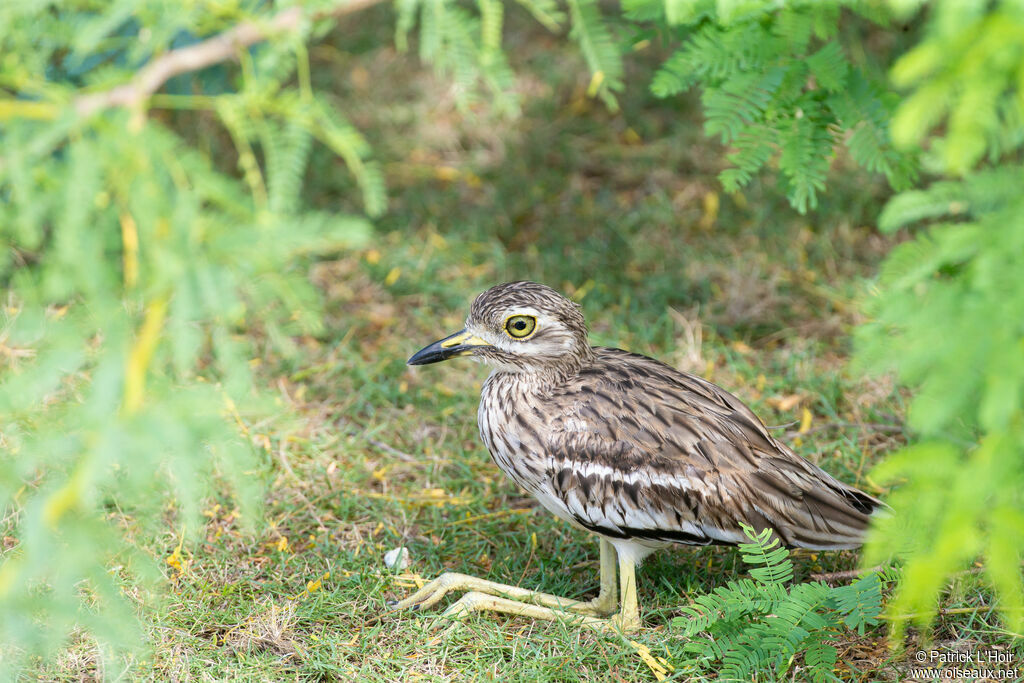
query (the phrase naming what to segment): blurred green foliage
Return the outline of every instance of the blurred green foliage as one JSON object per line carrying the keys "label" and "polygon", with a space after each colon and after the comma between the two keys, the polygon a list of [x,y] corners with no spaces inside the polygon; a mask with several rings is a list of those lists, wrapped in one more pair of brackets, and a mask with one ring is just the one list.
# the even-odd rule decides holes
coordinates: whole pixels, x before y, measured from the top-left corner
{"label": "blurred green foliage", "polygon": [[844,147],[858,165],[870,172],[882,173],[896,190],[907,188],[917,177],[916,156],[893,147],[889,131],[889,117],[896,100],[877,71],[851,60],[840,36],[841,23],[853,19],[842,11],[844,4],[876,20],[885,18],[875,5],[858,2],[794,2],[781,12],[775,3],[685,2],[681,0],[628,0],[624,4],[625,15],[643,24],[656,26],[682,43],[657,72],[650,87],[658,97],[668,97],[700,85],[706,132],[727,146],[730,166],[718,175],[726,191],[736,192],[773,160],[785,183],[784,190],[794,208],[803,213],[817,206],[819,192],[823,191],[836,148]]}
{"label": "blurred green foliage", "polygon": [[[923,41],[898,60],[891,71],[894,84],[911,90],[893,116],[894,138],[902,146],[924,145],[924,166],[949,179],[894,196],[880,213],[879,228],[890,232],[917,223],[912,239],[896,248],[883,265],[876,294],[866,305],[872,320],[858,329],[859,366],[894,372],[915,391],[907,419],[921,441],[891,456],[875,473],[878,480],[898,485],[889,499],[897,514],[878,523],[864,561],[877,562],[898,547],[907,557],[903,583],[891,605],[892,615],[913,614],[916,624],[929,624],[949,576],[980,558],[996,592],[1007,629],[1024,633],[1024,585],[1020,566],[1024,549],[1024,192],[1024,167],[1020,162],[1024,130],[1024,8],[1016,2],[964,3],[946,1],[931,6]],[[919,3],[894,3],[900,10],[911,12]],[[897,620],[896,637],[902,632],[903,620]]]}
{"label": "blurred green foliage", "polygon": [[0,159],[0,279],[6,292],[0,334],[4,365],[0,394],[0,500],[19,544],[0,563],[0,642],[19,649],[0,655],[2,665],[10,667],[18,651],[48,652],[76,626],[125,644],[135,621],[119,588],[128,577],[153,575],[153,564],[123,537],[161,521],[194,533],[201,501],[229,483],[251,524],[258,514],[264,456],[248,442],[239,419],[274,413],[275,403],[253,385],[249,364],[252,339],[264,339],[285,355],[294,354],[294,335],[321,333],[319,296],[295,260],[309,254],[332,253],[367,240],[370,223],[362,216],[308,210],[299,198],[311,143],[317,139],[343,158],[359,185],[367,214],[379,214],[384,208],[383,185],[365,142],[332,105],[309,88],[304,42],[314,27],[309,21],[242,56],[239,73],[213,69],[200,80],[204,94],[159,95],[166,107],[213,109],[235,146],[236,160],[214,159],[138,104],[134,112],[119,107],[78,115],[83,90],[100,90],[133,78],[139,64],[199,36],[257,16],[258,3],[221,12],[213,6],[182,7],[150,2],[68,2],[55,7],[50,3],[5,3],[0,10],[0,117],[2,148]]}
{"label": "blurred green foliage", "polygon": [[[156,575],[154,562],[125,540],[139,527],[155,533],[162,523],[195,533],[200,503],[229,485],[242,506],[242,519],[252,524],[259,513],[265,452],[253,446],[245,425],[280,408],[253,380],[250,366],[256,341],[285,358],[297,357],[296,336],[322,334],[320,298],[300,263],[308,257],[335,253],[367,241],[371,219],[386,210],[383,175],[365,139],[326,95],[313,89],[307,45],[331,27],[333,15],[349,12],[345,2],[312,1],[290,8],[252,1],[175,4],[136,0],[113,3],[68,0],[55,3],[6,3],[0,6],[0,236],[0,280],[6,289],[0,339],[5,364],[0,389],[0,491],[6,527],[18,544],[0,562],[0,642],[13,649],[0,655],[0,667],[10,667],[23,654],[50,652],[78,627],[109,643],[130,644],[135,620],[120,592],[125,582]],[[398,2],[397,43],[402,48],[418,18],[420,56],[456,82],[457,101],[467,110],[486,93],[512,115],[519,107],[501,44],[504,6],[495,0],[480,0],[473,13],[446,2]],[[343,161],[356,185],[364,214],[311,210],[301,196],[313,144],[320,143]],[[595,69],[616,51],[593,0],[573,0],[573,29]],[[558,30],[567,15],[551,1],[530,0],[522,3],[545,27]],[[215,113],[219,129],[192,131],[182,122],[195,111]],[[153,64],[168,66],[169,75],[149,86]],[[622,88],[611,71],[595,93]],[[189,63],[160,62],[190,48]],[[206,62],[200,52],[224,48],[229,50]],[[230,30],[238,40],[202,41]]]}

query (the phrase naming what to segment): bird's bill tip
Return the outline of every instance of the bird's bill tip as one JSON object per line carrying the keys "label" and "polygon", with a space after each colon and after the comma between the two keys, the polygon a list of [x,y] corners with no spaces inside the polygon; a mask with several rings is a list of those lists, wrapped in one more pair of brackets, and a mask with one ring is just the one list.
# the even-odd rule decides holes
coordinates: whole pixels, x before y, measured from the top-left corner
{"label": "bird's bill tip", "polygon": [[454,334],[433,343],[417,352],[407,361],[407,365],[424,365],[443,361],[454,357],[472,354],[475,348],[491,345],[487,342],[464,329]]}

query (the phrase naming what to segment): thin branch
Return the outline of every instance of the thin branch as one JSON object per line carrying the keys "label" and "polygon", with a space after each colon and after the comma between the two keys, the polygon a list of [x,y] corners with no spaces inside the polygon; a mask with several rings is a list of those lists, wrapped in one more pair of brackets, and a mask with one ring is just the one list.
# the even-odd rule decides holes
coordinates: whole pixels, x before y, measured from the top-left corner
{"label": "thin branch", "polygon": [[[170,79],[181,74],[190,73],[230,59],[236,55],[239,50],[263,41],[276,34],[298,30],[304,18],[302,7],[290,7],[264,21],[247,21],[201,42],[182,48],[170,51],[153,60],[140,70],[130,82],[105,91],[80,96],[74,100],[75,109],[82,115],[87,115],[103,109],[114,107],[138,108]],[[384,0],[350,0],[332,9],[311,14],[313,20],[331,17],[337,17],[357,12],[379,3]]]}
{"label": "thin branch", "polygon": [[809,576],[814,580],[829,583],[859,578],[861,576],[873,572],[878,572],[885,568],[885,565],[880,565],[866,569],[857,569],[824,573],[813,573]]}
{"label": "thin branch", "polygon": [[897,424],[875,423],[837,422],[831,422],[811,427],[807,430],[801,433],[794,432],[794,435],[802,435],[830,429],[862,429],[876,432],[891,433],[900,433],[906,431],[906,427]]}
{"label": "thin branch", "polygon": [[[406,462],[413,463],[420,463],[423,459],[397,449],[388,444],[376,439],[368,437],[362,437],[369,443],[379,449],[389,453]],[[358,434],[354,434],[355,436],[359,436]]]}
{"label": "thin branch", "polygon": [[[828,583],[836,581],[859,578],[862,575],[873,572],[879,572],[885,569],[886,565],[879,565],[866,569],[857,569],[827,573],[813,573],[809,576],[815,580]],[[981,574],[986,571],[986,567],[972,567],[972,568],[956,572],[952,576],[960,576]]]}
{"label": "thin branch", "polygon": [[[972,613],[987,610],[993,609],[992,605],[979,605],[979,606],[955,608],[940,608],[935,611],[935,615],[941,616]],[[913,614],[890,615],[879,615],[877,618],[889,621],[899,621],[911,619],[917,619],[931,615],[923,613],[911,613]],[[1010,612],[1015,610],[1006,610]]]}

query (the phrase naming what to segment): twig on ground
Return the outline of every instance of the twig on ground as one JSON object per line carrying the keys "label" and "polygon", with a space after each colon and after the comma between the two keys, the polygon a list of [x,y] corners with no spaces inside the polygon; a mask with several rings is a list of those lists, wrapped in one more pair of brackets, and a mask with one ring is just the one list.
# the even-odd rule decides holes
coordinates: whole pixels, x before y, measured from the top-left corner
{"label": "twig on ground", "polygon": [[874,567],[866,569],[856,569],[825,573],[813,573],[809,576],[814,580],[827,583],[841,581],[858,578],[864,574],[881,571],[885,565],[879,565]]}
{"label": "twig on ground", "polygon": [[787,428],[800,424],[800,420],[795,420],[790,422],[784,423],[777,425],[766,425],[766,429],[773,431],[775,430]]}
{"label": "twig on ground", "polygon": [[[993,609],[992,605],[978,605],[978,606],[955,608],[939,608],[934,613],[939,616],[972,613],[980,611]],[[893,615],[879,615],[879,619],[890,621],[897,621],[920,618],[927,615],[916,613],[911,614]]]}
{"label": "twig on ground", "polygon": [[805,431],[795,435],[803,436],[807,434],[830,429],[861,429],[879,432],[897,433],[902,432],[906,429],[901,425],[878,423],[833,422],[830,422],[811,427]]}
{"label": "twig on ground", "polygon": [[[857,578],[861,575],[866,573],[882,571],[885,567],[883,564],[863,570],[857,569],[827,573],[813,573],[810,575],[812,579],[825,582]],[[986,571],[986,567],[973,567],[971,568],[957,572],[951,576],[973,575],[982,573]]]}
{"label": "twig on ground", "polygon": [[364,440],[371,445],[398,458],[403,461],[408,463],[423,464],[424,458],[400,450],[382,441],[366,435],[366,428],[354,423],[343,417],[338,417],[336,423],[342,432],[351,437]]}
{"label": "twig on ground", "polygon": [[[406,462],[413,463],[420,463],[422,459],[408,453],[399,450],[393,447],[388,444],[373,438],[368,437],[364,437],[368,443],[381,450],[393,455]],[[353,434],[355,436],[359,435]]]}
{"label": "twig on ground", "polygon": [[532,507],[507,509],[454,520],[450,524],[455,525],[475,522],[485,519],[494,519],[506,516],[524,514],[530,514],[534,512],[536,508]]}

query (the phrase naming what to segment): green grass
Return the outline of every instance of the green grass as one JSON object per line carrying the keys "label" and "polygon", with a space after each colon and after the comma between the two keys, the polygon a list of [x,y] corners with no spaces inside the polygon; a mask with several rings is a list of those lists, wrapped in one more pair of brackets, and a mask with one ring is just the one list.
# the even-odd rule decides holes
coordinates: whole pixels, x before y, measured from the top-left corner
{"label": "green grass", "polygon": [[[485,109],[463,117],[454,110],[445,83],[423,72],[415,60],[385,47],[388,26],[350,23],[313,51],[316,78],[332,84],[385,163],[393,201],[371,249],[307,265],[326,298],[329,335],[295,340],[297,352],[284,358],[267,351],[252,363],[281,403],[280,419],[245,425],[254,448],[265,453],[267,493],[263,518],[240,520],[229,497],[204,502],[206,524],[181,536],[172,500],[161,531],[132,530],[136,543],[164,567],[164,575],[148,585],[126,577],[124,588],[145,622],[138,653],[103,658],[92,639],[80,636],[53,662],[36,662],[39,679],[71,681],[98,677],[164,680],[651,680],[655,676],[628,642],[555,623],[491,616],[473,617],[453,635],[435,642],[434,614],[387,614],[385,602],[408,594],[413,584],[384,567],[384,552],[406,545],[413,561],[404,574],[429,579],[448,569],[576,598],[597,594],[597,543],[553,518],[502,476],[478,440],[474,415],[485,369],[466,361],[413,369],[404,360],[420,347],[459,328],[473,295],[494,283],[521,277],[543,281],[581,300],[596,343],[626,347],[710,378],[742,398],[795,449],[841,478],[885,497],[865,476],[873,464],[903,441],[903,396],[886,379],[862,379],[847,371],[848,331],[859,321],[855,300],[890,243],[868,227],[883,195],[881,186],[837,161],[840,176],[814,217],[795,216],[768,179],[754,185],[745,197],[723,196],[714,178],[724,152],[702,136],[694,101],[657,101],[640,91],[649,74],[635,74],[620,117],[581,96],[588,80],[576,56],[536,30],[523,31],[514,20],[520,75],[527,110],[519,121],[495,121]],[[693,596],[741,575],[744,566],[735,550],[681,548],[657,553],[637,573],[645,628],[635,639],[666,659],[679,644],[668,623]],[[978,576],[967,574],[948,590],[942,606],[957,612],[941,617],[933,641],[969,643],[957,649],[989,648],[1012,640],[997,624]],[[839,643],[841,678],[859,681],[897,679],[908,663],[886,649],[884,628]],[[308,176],[308,200],[329,208],[344,205],[348,181],[324,152]],[[797,577],[855,567],[856,553],[801,553],[796,556]],[[812,417],[809,431],[797,433],[805,407]],[[373,104],[358,103],[372,88]]]}

